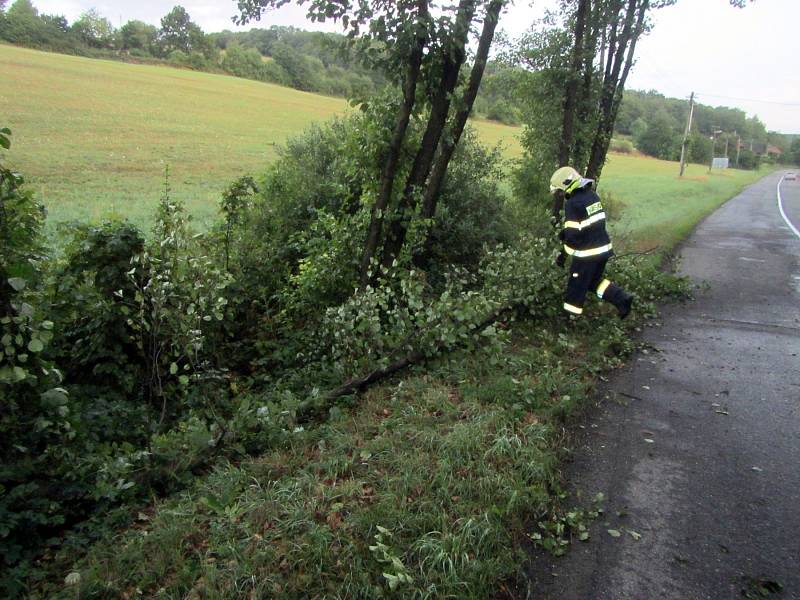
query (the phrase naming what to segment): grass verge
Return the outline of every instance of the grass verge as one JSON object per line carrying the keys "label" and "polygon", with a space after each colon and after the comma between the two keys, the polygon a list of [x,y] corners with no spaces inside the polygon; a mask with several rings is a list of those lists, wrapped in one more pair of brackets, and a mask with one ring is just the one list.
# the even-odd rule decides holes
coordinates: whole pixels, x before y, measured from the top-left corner
{"label": "grass verge", "polygon": [[657,247],[661,254],[671,251],[705,217],[727,200],[737,195],[743,188],[764,176],[770,170],[767,166],[758,171],[728,170],[709,174],[707,166],[689,164],[684,178],[678,177],[678,163],[647,158],[613,154],[609,158],[600,187],[601,193],[613,197],[611,221],[613,234],[620,241],[625,240],[627,248],[642,250]]}

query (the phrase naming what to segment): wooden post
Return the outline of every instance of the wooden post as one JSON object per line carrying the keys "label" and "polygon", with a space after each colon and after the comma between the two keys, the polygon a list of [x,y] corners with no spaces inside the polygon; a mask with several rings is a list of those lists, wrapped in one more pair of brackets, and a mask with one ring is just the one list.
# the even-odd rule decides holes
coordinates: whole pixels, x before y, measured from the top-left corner
{"label": "wooden post", "polygon": [[689,113],[684,135],[681,149],[680,168],[680,177],[684,175],[686,159],[686,150],[692,122],[694,103],[694,92],[692,92],[690,96],[689,105]]}

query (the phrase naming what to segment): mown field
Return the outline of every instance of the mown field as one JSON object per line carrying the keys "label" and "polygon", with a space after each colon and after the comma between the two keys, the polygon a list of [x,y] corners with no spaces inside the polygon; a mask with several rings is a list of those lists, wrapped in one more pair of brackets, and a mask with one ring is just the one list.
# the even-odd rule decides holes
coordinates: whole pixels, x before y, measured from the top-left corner
{"label": "mown field", "polygon": [[[47,206],[51,224],[68,221],[98,221],[110,217],[124,217],[143,227],[149,226],[152,210],[163,188],[165,168],[169,165],[172,196],[184,201],[201,229],[215,218],[220,192],[237,176],[261,172],[275,157],[281,143],[310,124],[350,110],[344,100],[226,76],[180,70],[166,67],[130,64],[53,54],[0,45],[0,113],[3,123],[14,131],[14,145],[8,162],[22,172]],[[605,170],[601,188],[618,199],[617,230],[630,232],[646,246],[654,241],[673,243],[681,239],[702,216],[757,177],[753,173],[737,171],[708,175],[703,165],[690,165],[686,179],[678,180],[676,163],[623,155],[612,155]],[[473,123],[487,145],[501,144],[509,160],[521,157],[517,128],[480,121]]]}

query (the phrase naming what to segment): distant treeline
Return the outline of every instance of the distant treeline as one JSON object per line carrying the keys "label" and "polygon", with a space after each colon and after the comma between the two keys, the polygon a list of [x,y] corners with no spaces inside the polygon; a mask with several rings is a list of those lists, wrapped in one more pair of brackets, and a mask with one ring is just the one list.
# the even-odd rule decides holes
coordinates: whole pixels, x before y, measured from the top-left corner
{"label": "distant treeline", "polygon": [[[161,19],[160,28],[134,19],[117,28],[94,9],[87,11],[71,24],[64,16],[41,14],[30,0],[16,0],[4,11],[8,0],[0,0],[0,40],[22,46],[75,55],[141,62],[167,63],[175,66],[210,72],[220,72],[244,78],[277,84],[300,90],[350,98],[365,98],[385,85],[385,78],[378,72],[362,65],[352,58],[346,47],[346,38],[339,34],[304,31],[296,28],[278,26],[241,32],[204,33],[182,6],[176,6]],[[475,108],[476,115],[514,125],[519,124],[521,117],[508,87],[513,81],[513,70],[490,63]]]}
{"label": "distant treeline", "polygon": [[[713,146],[714,156],[729,156],[732,165],[748,169],[757,168],[762,160],[790,159],[792,148],[790,136],[768,131],[757,116],[749,117],[742,110],[723,106],[713,107],[695,102],[693,119],[688,148],[689,161],[704,163],[710,160]],[[688,99],[668,98],[655,91],[642,92],[626,90],[616,123],[615,132],[621,136],[629,136],[638,151],[648,155],[668,160],[678,160],[689,110]]]}
{"label": "distant treeline", "polygon": [[[160,20],[160,28],[134,19],[118,28],[92,8],[70,24],[64,16],[40,14],[30,0],[17,0],[5,9],[8,0],[0,0],[0,40],[23,46],[83,56],[162,63],[196,70],[225,73],[239,77],[277,84],[300,90],[350,98],[365,98],[383,87],[386,81],[380,73],[361,64],[348,52],[345,37],[339,34],[305,31],[291,27],[274,27],[240,32],[204,33],[182,6],[176,6]],[[762,159],[775,160],[775,153],[767,153],[768,145],[780,148],[784,160],[800,163],[800,147],[788,136],[768,131],[756,116],[750,118],[740,109],[708,106],[698,103],[695,107],[694,120],[688,148],[690,162],[707,162],[711,157],[713,143],[717,157],[723,154],[727,140],[728,156],[742,168],[757,168]],[[676,160],[679,156],[688,110],[687,100],[666,97],[654,91],[626,91],[617,118],[612,150],[624,152],[638,151],[657,158]],[[523,122],[522,106],[526,104],[520,82],[524,72],[520,66],[499,61],[489,61],[473,111],[474,115],[516,126]],[[743,145],[737,154],[738,141]]]}
{"label": "distant treeline", "polygon": [[[762,160],[800,163],[800,141],[794,144],[796,136],[769,132],[757,116],[749,117],[743,110],[722,106],[714,107],[695,102],[692,126],[688,144],[689,162],[704,163],[710,161],[713,147],[715,156],[724,156],[727,142],[727,155],[731,160],[731,165],[747,169],[757,169]],[[627,153],[638,151],[646,155],[667,160],[678,160],[689,110],[688,99],[669,98],[655,91],[625,90],[614,129],[615,138],[611,146],[612,151]],[[523,121],[519,107],[524,105],[523,91],[520,83],[521,67],[494,62],[489,64],[476,105],[476,112],[487,118],[517,125]],[[737,146],[740,142],[742,146],[737,155]],[[783,154],[776,155],[775,148]]]}
{"label": "distant treeline", "polygon": [[117,28],[94,9],[86,11],[71,25],[64,16],[40,14],[30,0],[15,0],[4,13],[5,0],[0,0],[0,40],[23,46],[77,55],[149,62],[163,62],[196,70],[227,73],[235,76],[283,85],[301,90],[346,97],[365,97],[383,86],[382,76],[350,60],[344,48],[344,35],[308,32],[289,27],[275,27],[239,33],[228,32],[205,34],[182,6],[176,6],[161,19],[160,28],[134,19]]}

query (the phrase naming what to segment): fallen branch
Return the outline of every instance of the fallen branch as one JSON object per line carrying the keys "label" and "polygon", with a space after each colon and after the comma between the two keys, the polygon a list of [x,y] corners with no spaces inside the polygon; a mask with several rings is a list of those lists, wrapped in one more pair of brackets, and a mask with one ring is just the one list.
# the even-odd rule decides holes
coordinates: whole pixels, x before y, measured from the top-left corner
{"label": "fallen branch", "polygon": [[649,249],[642,251],[633,251],[615,255],[615,258],[619,259],[624,258],[633,257],[635,258],[644,256],[651,255],[661,248],[658,245]]}
{"label": "fallen branch", "polygon": [[[426,352],[415,350],[398,360],[386,366],[374,370],[365,375],[350,380],[321,397],[301,403],[296,410],[296,417],[299,422],[307,422],[319,419],[324,416],[339,398],[361,392],[371,385],[388,377],[408,367],[422,362],[429,356]],[[470,335],[480,334],[485,329],[505,316],[517,310],[517,306],[498,308],[483,321],[471,329]],[[443,344],[435,350],[434,355],[437,356],[446,349]],[[389,355],[396,354],[396,351]]]}

